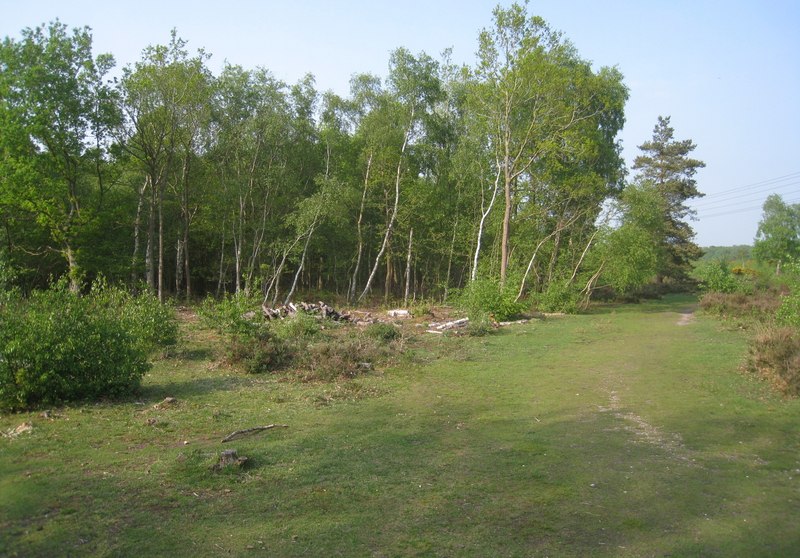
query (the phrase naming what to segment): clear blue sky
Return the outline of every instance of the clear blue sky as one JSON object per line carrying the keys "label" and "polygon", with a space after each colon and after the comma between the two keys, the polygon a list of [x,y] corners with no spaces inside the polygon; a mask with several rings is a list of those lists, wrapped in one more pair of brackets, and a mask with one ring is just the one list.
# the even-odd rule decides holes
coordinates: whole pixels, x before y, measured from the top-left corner
{"label": "clear blue sky", "polygon": [[[698,146],[694,155],[707,163],[697,176],[700,189],[708,195],[696,203],[699,220],[693,223],[700,245],[750,244],[756,232],[763,201],[769,193],[780,193],[786,201],[800,202],[800,3],[793,0],[714,1],[710,0],[571,0],[542,0],[529,3],[529,12],[541,16],[573,42],[582,56],[598,66],[618,66],[630,91],[622,140],[629,163],[638,152],[637,146],[650,137],[658,115],[670,115],[677,139],[691,138]],[[435,56],[452,46],[454,62],[473,62],[479,29],[491,25],[494,0],[361,0],[229,1],[139,0],[135,2],[48,0],[0,0],[0,36],[18,36],[21,29],[58,19],[70,26],[91,26],[96,52],[114,53],[119,67],[135,62],[146,45],[166,43],[174,26],[192,49],[203,47],[213,55],[211,66],[216,73],[225,60],[249,68],[261,65],[289,84],[309,72],[315,75],[318,89],[347,94],[350,75],[365,71],[385,76],[390,51],[401,46]]]}

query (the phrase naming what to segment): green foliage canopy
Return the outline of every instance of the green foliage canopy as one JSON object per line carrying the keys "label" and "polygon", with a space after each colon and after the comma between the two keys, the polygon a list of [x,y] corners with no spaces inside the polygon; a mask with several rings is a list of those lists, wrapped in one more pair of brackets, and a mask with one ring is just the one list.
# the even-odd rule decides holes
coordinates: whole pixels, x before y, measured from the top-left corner
{"label": "green foliage canopy", "polygon": [[777,194],[769,195],[763,206],[763,214],[757,232],[753,248],[753,254],[759,261],[771,263],[776,266],[776,273],[780,273],[782,263],[793,259],[800,258],[800,204],[789,205]]}

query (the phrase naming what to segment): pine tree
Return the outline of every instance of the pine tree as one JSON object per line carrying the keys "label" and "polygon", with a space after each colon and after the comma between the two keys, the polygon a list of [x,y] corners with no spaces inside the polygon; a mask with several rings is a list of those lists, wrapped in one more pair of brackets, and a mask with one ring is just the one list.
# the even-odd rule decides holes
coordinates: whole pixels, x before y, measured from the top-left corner
{"label": "pine tree", "polygon": [[670,125],[670,117],[659,117],[652,138],[638,147],[643,153],[634,160],[633,170],[639,171],[634,179],[641,184],[650,183],[664,197],[665,205],[663,244],[663,260],[659,266],[659,281],[667,278],[675,280],[684,279],[688,273],[691,261],[700,257],[703,251],[693,242],[695,232],[686,220],[694,217],[694,212],[686,204],[687,200],[704,196],[699,190],[694,177],[698,169],[705,167],[705,163],[689,156],[696,146],[690,139],[680,141],[674,140],[674,130]]}

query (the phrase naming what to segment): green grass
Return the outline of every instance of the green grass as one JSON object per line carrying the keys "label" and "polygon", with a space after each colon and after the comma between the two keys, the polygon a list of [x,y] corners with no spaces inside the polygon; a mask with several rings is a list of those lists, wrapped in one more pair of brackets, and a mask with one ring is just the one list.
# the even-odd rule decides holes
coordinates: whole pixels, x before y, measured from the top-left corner
{"label": "green grass", "polygon": [[[791,556],[800,548],[800,438],[797,434],[800,402],[778,398],[763,384],[737,371],[747,343],[743,335],[699,314],[689,325],[677,326],[681,313],[695,306],[691,298],[674,297],[648,304],[598,308],[588,314],[505,328],[495,335],[478,338],[419,337],[415,359],[348,382],[300,384],[275,375],[246,376],[215,361],[219,340],[196,325],[187,325],[182,348],[154,366],[137,401],[55,408],[48,419],[35,413],[0,416],[0,431],[30,420],[35,430],[0,442],[0,556],[157,556],[161,555],[352,556]],[[250,459],[242,471],[211,472],[216,454],[231,447]],[[233,430],[272,423],[289,425],[225,444],[219,441]],[[168,396],[177,397],[177,405],[158,409],[153,406]]]}

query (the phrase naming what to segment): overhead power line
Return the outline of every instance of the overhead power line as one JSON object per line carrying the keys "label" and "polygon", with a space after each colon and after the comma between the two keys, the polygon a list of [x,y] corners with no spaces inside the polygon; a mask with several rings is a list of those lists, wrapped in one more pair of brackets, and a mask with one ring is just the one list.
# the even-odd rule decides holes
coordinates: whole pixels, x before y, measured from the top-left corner
{"label": "overhead power line", "polygon": [[[699,209],[712,210],[739,205],[757,203],[763,204],[766,192],[752,192],[754,193],[741,194],[737,196],[730,196],[729,198],[717,200],[710,203],[706,203],[701,199],[691,205]],[[793,188],[785,194],[794,194],[798,191],[796,186],[800,185],[800,181],[785,185],[778,188],[772,188],[770,193],[779,193],[777,190],[788,188]]]}
{"label": "overhead power line", "polygon": [[742,193],[733,193],[722,196],[714,194],[710,194],[697,200],[696,206],[712,206],[726,203],[730,201],[745,198],[762,198],[765,194],[772,193],[782,193],[788,189],[786,193],[793,194],[797,191],[797,186],[800,185],[800,180],[795,181],[782,184],[773,184],[746,192]]}
{"label": "overhead power line", "polygon": [[[759,210],[763,207],[760,203],[759,205],[742,208],[730,211],[726,211],[708,214],[702,213],[702,209],[697,211],[698,215],[698,218],[706,219],[742,213]],[[800,198],[794,198],[792,199],[784,200],[784,203],[791,204],[800,202]],[[715,211],[722,208],[715,208],[710,211]]]}
{"label": "overhead power line", "polygon": [[708,200],[720,197],[726,197],[744,191],[769,190],[772,185],[787,181],[795,181],[791,183],[795,185],[800,177],[800,171],[751,183],[721,191],[707,194],[703,200]]}

